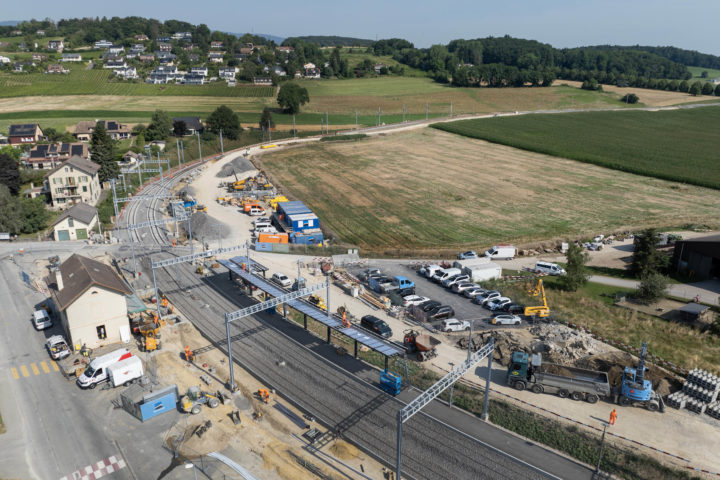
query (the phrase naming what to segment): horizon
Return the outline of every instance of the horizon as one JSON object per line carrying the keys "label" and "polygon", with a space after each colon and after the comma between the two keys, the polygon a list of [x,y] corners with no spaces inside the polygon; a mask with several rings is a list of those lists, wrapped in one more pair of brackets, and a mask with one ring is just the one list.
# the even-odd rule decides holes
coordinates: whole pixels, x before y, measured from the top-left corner
{"label": "horizon", "polygon": [[[551,5],[540,5],[528,0],[521,0],[510,5],[482,5],[466,0],[460,0],[451,11],[436,10],[434,5],[401,0],[391,3],[370,0],[360,9],[339,8],[328,0],[316,0],[311,8],[284,0],[279,0],[276,6],[281,15],[268,15],[267,8],[252,3],[236,14],[230,1],[216,2],[217,8],[210,9],[187,0],[173,1],[171,11],[161,2],[149,4],[135,0],[128,0],[121,5],[102,5],[86,0],[79,0],[68,6],[43,0],[28,4],[10,4],[3,10],[6,18],[39,19],[49,18],[55,21],[68,18],[137,16],[161,20],[181,20],[195,25],[206,24],[210,29],[224,32],[261,34],[285,38],[303,36],[339,36],[371,40],[394,38],[404,38],[419,48],[426,48],[434,44],[448,44],[451,40],[509,36],[542,42],[560,48],[605,45],[634,46],[669,46],[720,56],[720,45],[709,41],[709,32],[714,31],[716,18],[720,18],[720,3],[709,0],[688,0],[684,2],[653,0],[588,2],[578,5],[569,0],[557,0]],[[213,13],[224,7],[232,13],[223,16]],[[465,12],[461,17],[454,12]]]}

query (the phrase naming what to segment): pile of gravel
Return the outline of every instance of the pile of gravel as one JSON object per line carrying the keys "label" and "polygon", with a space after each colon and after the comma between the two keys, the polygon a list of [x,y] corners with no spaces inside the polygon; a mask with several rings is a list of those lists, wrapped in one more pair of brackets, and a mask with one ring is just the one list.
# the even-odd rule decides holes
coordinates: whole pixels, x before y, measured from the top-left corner
{"label": "pile of gravel", "polygon": [[233,175],[233,173],[240,175],[240,174],[248,171],[255,170],[255,167],[246,157],[238,156],[230,162],[223,166],[221,170],[216,174],[216,177],[221,178],[225,178]]}
{"label": "pile of gravel", "polygon": [[[229,226],[217,220],[209,215],[205,212],[197,212],[192,214],[191,219],[193,239],[200,241],[204,239],[205,243],[210,243],[214,246],[219,234],[221,238],[225,238],[229,236],[231,230]],[[189,234],[186,221],[180,224],[182,230],[185,235]]]}

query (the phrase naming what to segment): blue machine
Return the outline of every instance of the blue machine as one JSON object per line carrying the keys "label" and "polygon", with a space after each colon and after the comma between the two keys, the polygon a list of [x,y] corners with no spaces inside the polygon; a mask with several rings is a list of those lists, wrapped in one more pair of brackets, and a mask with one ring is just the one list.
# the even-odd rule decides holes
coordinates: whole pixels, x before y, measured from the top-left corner
{"label": "blue machine", "polygon": [[380,373],[380,387],[386,392],[391,395],[395,396],[399,394],[401,390],[402,380],[401,376],[387,370]]}
{"label": "blue machine", "polygon": [[647,354],[647,344],[643,341],[641,349],[640,360],[636,369],[629,366],[625,366],[622,378],[621,393],[619,400],[620,405],[627,406],[637,404],[641,406],[645,406],[649,411],[664,411],[664,405],[661,398],[657,393],[653,391],[651,381],[645,379],[645,373],[647,369],[645,366],[645,361]]}

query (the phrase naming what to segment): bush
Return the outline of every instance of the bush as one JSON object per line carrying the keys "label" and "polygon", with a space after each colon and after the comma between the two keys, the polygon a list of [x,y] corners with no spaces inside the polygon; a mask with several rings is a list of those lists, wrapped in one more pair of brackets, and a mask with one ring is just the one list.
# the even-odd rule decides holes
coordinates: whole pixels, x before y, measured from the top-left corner
{"label": "bush", "polygon": [[668,284],[668,278],[658,273],[650,273],[642,278],[638,289],[636,293],[637,297],[647,304],[653,303],[666,295]]}
{"label": "bush", "polygon": [[629,94],[624,95],[621,100],[623,103],[630,104],[634,104],[638,103],[639,99],[637,95],[633,93],[629,93]]}

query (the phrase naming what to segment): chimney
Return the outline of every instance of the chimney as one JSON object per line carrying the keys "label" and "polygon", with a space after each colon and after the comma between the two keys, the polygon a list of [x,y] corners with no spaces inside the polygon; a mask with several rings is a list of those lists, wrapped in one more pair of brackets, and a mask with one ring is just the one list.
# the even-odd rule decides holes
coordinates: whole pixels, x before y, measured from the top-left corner
{"label": "chimney", "polygon": [[60,269],[58,269],[55,273],[56,284],[57,286],[57,290],[60,291],[62,290],[64,286],[63,284],[62,275]]}

